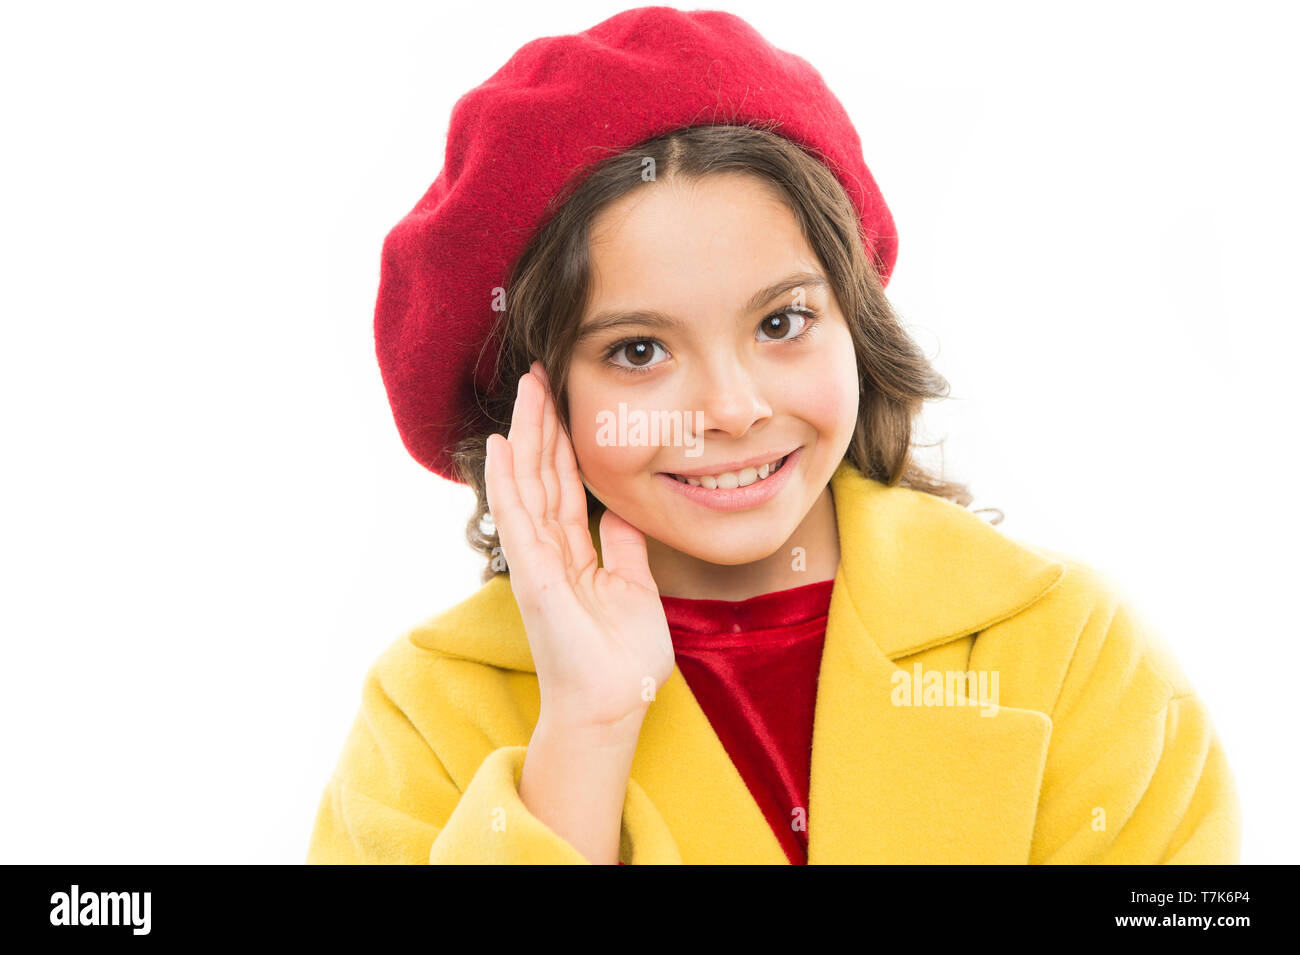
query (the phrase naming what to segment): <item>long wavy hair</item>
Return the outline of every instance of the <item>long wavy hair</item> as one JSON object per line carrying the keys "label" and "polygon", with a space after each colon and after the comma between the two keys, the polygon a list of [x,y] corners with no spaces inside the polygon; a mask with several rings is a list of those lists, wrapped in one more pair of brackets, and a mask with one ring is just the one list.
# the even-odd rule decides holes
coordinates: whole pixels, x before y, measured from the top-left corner
{"label": "long wavy hair", "polygon": [[[824,163],[796,144],[761,125],[708,125],[678,129],[606,158],[553,197],[542,227],[514,265],[494,334],[487,339],[502,349],[491,389],[477,396],[480,408],[502,435],[508,431],[519,378],[539,359],[550,380],[563,426],[568,430],[567,370],[590,289],[589,227],[602,209],[635,189],[653,187],[643,176],[647,156],[654,159],[655,180],[674,176],[696,181],[716,173],[746,173],[776,186],[826,272],[852,336],[860,382],[859,410],[854,434],[845,455],[861,473],[885,484],[905,486],[968,506],[973,498],[966,486],[928,473],[913,457],[914,420],[927,400],[949,397],[949,385],[906,332],[884,293],[879,266],[861,242],[857,212],[840,184]],[[474,490],[478,502],[466,530],[469,545],[486,559],[482,582],[507,571],[488,509],[485,474],[487,431],[476,421],[471,432],[451,452],[464,482]],[[587,490],[588,517],[601,513],[605,506]]]}

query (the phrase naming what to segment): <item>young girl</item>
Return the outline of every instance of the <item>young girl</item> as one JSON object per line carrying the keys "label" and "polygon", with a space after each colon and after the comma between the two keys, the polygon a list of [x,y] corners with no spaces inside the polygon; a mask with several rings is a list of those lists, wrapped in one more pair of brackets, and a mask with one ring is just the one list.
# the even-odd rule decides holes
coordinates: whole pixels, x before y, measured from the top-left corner
{"label": "young girl", "polygon": [[1241,829],[1236,790],[1209,716],[1168,650],[1102,576],[1080,561],[1011,539],[971,512],[966,488],[928,476],[911,458],[912,423],[926,400],[945,396],[948,385],[904,332],[884,293],[897,249],[893,225],[846,114],[814,69],[727,13],[650,7],[626,11],[581,34],[535,40],[454,107],[443,173],[386,242],[375,330],[380,363],[406,447],[432,471],[473,486],[479,500],[468,537],[486,562],[482,589],[395,642],[368,673],[358,718],[318,809],[309,863],[1235,863]]}

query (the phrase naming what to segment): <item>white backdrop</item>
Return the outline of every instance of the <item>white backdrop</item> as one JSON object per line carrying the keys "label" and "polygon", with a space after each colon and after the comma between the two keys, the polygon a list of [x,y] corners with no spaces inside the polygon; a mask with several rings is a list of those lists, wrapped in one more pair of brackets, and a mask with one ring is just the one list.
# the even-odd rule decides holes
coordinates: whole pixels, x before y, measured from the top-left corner
{"label": "white backdrop", "polygon": [[[476,589],[480,560],[462,541],[472,495],[429,474],[405,454],[392,421],[373,353],[372,316],[382,238],[438,174],[451,105],[533,37],[580,31],[633,4],[472,3],[7,5],[0,21],[1,153],[3,509],[2,862],[302,862],[320,795],[356,713],[364,670],[394,638]],[[729,3],[720,4],[819,68],[852,116],[902,238],[889,295],[953,387],[953,398],[926,411],[924,436],[945,437],[945,471],[1006,512],[1007,533],[1085,559],[1120,583],[1167,638],[1212,713],[1243,798],[1245,862],[1299,862],[1292,673],[1297,673],[1295,449],[1297,186],[1295,15],[1284,3]]]}

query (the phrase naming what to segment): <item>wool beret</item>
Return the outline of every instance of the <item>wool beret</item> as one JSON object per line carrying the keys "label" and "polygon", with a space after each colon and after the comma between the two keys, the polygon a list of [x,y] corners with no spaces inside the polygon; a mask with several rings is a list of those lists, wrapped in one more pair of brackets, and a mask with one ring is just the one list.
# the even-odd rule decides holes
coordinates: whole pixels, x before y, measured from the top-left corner
{"label": "wool beret", "polygon": [[478,409],[496,371],[497,353],[485,345],[497,319],[493,291],[504,287],[518,258],[542,226],[552,197],[604,158],[676,129],[706,125],[761,125],[804,148],[833,171],[859,214],[862,237],[887,282],[896,257],[897,239],[892,217],[864,161],[860,139],[844,108],[810,62],[773,46],[742,18],[720,11],[649,6],[626,10],[580,33],[539,38],[525,44],[488,79],[459,98],[451,112],[443,165],[429,190],[384,238],[374,322],[376,354],[397,427],[408,452],[426,468],[452,481],[462,481],[449,453],[459,439],[491,425]]}

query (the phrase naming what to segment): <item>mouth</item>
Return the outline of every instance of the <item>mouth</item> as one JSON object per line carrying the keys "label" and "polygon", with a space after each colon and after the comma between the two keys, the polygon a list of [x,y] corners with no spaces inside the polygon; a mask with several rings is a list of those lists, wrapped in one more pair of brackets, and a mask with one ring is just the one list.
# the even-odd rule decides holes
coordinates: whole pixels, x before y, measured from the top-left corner
{"label": "mouth", "polygon": [[779,471],[793,453],[793,451],[779,458],[756,467],[748,467],[733,471],[725,471],[714,474],[697,476],[676,474],[669,472],[661,472],[680,483],[696,487],[702,487],[709,490],[745,487],[766,480]]}
{"label": "mouth", "polygon": [[776,499],[791,480],[803,450],[801,445],[784,456],[762,464],[733,471],[706,475],[681,475],[668,472],[656,472],[655,479],[664,482],[665,487],[692,504],[717,512],[733,512],[758,508]]}

